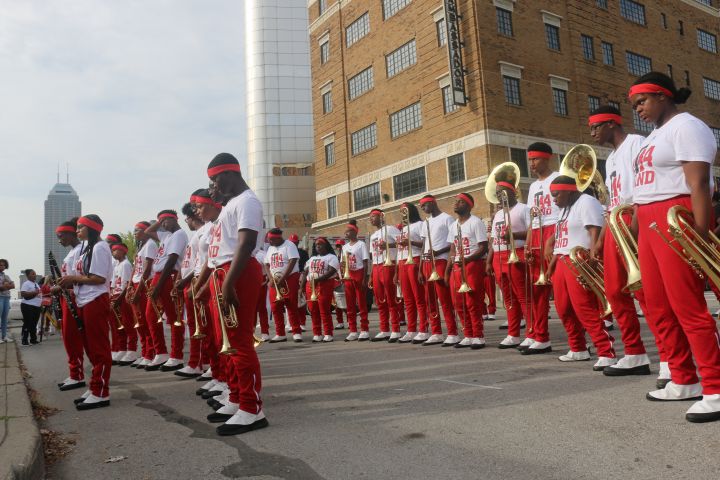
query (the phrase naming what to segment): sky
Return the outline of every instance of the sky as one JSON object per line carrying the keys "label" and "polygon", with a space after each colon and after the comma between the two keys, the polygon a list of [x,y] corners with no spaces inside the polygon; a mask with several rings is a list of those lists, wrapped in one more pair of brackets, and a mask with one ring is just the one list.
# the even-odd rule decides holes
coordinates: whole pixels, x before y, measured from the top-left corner
{"label": "sky", "polygon": [[70,181],[81,198],[84,214],[97,213],[105,223],[104,233],[129,231],[139,219],[152,219],[160,209],[173,208],[179,211],[193,190],[207,186],[206,167],[215,154],[225,151],[235,154],[245,168],[246,134],[244,79],[244,2],[233,0],[0,0],[0,214],[3,218],[0,233],[0,258],[8,258],[12,277],[25,267],[43,271],[43,203],[56,181],[58,164],[70,166]]}

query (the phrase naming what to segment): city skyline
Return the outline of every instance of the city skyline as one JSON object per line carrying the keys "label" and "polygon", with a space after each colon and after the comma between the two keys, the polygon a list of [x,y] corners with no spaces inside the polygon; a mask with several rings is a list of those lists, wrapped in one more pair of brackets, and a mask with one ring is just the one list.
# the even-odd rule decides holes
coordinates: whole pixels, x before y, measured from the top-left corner
{"label": "city skyline", "polygon": [[48,275],[50,272],[48,257],[48,253],[52,252],[58,262],[62,261],[69,249],[59,244],[55,232],[55,228],[62,223],[70,219],[81,215],[82,205],[78,194],[70,183],[69,167],[67,167],[66,174],[66,182],[60,183],[60,173],[58,165],[57,181],[50,191],[47,198],[44,203],[44,247],[43,251],[44,259],[44,275]]}

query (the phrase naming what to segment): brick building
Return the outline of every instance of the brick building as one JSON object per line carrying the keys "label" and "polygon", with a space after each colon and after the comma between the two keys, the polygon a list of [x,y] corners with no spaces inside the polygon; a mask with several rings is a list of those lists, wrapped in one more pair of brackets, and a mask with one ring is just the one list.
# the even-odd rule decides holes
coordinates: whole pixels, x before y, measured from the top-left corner
{"label": "brick building", "polygon": [[[720,21],[719,0],[445,0],[308,0],[312,80],[316,190],[316,231],[339,235],[347,218],[358,218],[362,233],[368,228],[365,220],[371,207],[387,209],[390,222],[399,222],[398,206],[404,201],[415,201],[429,191],[442,199],[440,207],[451,213],[453,195],[466,190],[476,198],[476,214],[487,219],[491,210],[482,193],[488,172],[499,163],[512,160],[519,165],[525,190],[531,181],[524,150],[533,141],[546,141],[556,153],[555,162],[576,143],[592,143],[587,126],[588,111],[609,101],[619,105],[627,131],[645,133],[650,129],[636,118],[625,97],[630,84],[638,76],[652,70],[670,73],[679,87],[688,85],[694,93],[684,108],[709,123],[720,143],[720,66],[717,43]],[[457,68],[458,55],[464,66],[465,75],[451,75],[449,57]],[[608,149],[596,148],[600,159],[607,158]],[[458,35],[463,45],[459,52],[453,39]],[[452,8],[461,16],[453,22]]]}

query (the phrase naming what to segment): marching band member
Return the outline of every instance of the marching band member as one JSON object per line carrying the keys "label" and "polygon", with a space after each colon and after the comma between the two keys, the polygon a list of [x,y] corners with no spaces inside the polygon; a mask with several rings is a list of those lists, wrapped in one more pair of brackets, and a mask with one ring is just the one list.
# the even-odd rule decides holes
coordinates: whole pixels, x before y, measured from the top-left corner
{"label": "marching band member", "polygon": [[[407,225],[401,225],[401,232],[397,239],[398,249],[398,270],[397,274],[404,300],[405,310],[407,318],[407,333],[399,339],[399,343],[411,343],[416,336],[418,332],[428,332],[428,319],[424,288],[418,281],[418,275],[420,267],[420,254],[423,243],[422,231],[425,225],[420,217],[417,207],[410,203],[403,203],[402,208],[407,210]],[[412,263],[407,262],[412,257]]]}
{"label": "marching band member", "polygon": [[599,370],[616,362],[613,346],[614,338],[606,331],[601,316],[601,312],[596,295],[583,287],[578,280],[576,272],[569,264],[569,254],[572,248],[579,246],[588,249],[592,246],[599,236],[600,230],[604,223],[603,208],[599,201],[591,195],[578,191],[575,179],[561,175],[555,178],[550,185],[550,192],[555,202],[562,210],[556,226],[556,238],[553,251],[554,255],[546,272],[552,279],[556,309],[567,332],[570,351],[558,359],[563,362],[578,361],[586,361],[590,359],[585,339],[585,331],[587,331],[597,350],[599,359],[592,369]]}
{"label": "marching band member", "polygon": [[[555,229],[559,216],[559,209],[552,199],[550,189],[551,182],[560,174],[551,169],[550,162],[553,152],[550,146],[542,142],[536,142],[527,147],[527,156],[530,170],[538,178],[529,186],[528,203],[537,208],[540,216],[532,218],[531,230],[529,234],[530,241],[526,245],[526,257],[530,257],[528,264],[531,274],[528,281],[530,282],[531,302],[533,325],[528,325],[525,333],[532,332],[531,337],[527,337],[520,345],[521,353],[527,355],[546,353],[551,351],[551,345],[548,327],[548,320],[552,285],[534,285],[541,273],[541,261],[547,275],[550,260],[553,256]],[[544,259],[539,258],[541,242],[545,242],[543,246]],[[542,221],[542,232],[539,228]]]}
{"label": "marching band member", "polygon": [[[118,352],[114,361],[121,365],[128,365],[137,359],[137,350],[138,336],[133,318],[132,310],[126,299],[126,294],[131,282],[133,273],[133,266],[127,259],[128,247],[123,243],[116,243],[111,246],[111,253],[117,263],[113,271],[113,277],[111,291],[111,305],[115,310],[120,312],[120,318],[123,328],[119,330],[117,322],[112,322],[112,329],[117,331],[118,347]],[[115,341],[115,335],[112,340]]]}
{"label": "marching band member", "polygon": [[[358,240],[358,228],[355,220],[351,219],[346,226],[344,235],[347,241],[343,248],[343,276],[346,269],[349,270],[349,279],[343,278],[347,305],[347,315],[350,332],[344,341],[369,341],[369,331],[368,312],[366,298],[369,253],[365,242]],[[358,310],[360,315],[360,332],[358,335],[357,320]],[[346,260],[349,265],[345,265]]]}
{"label": "marching band member", "polygon": [[[271,273],[270,286],[270,292],[271,308],[276,331],[276,335],[269,342],[274,343],[287,341],[286,335],[284,314],[286,309],[290,324],[294,342],[302,342],[302,337],[300,325],[300,314],[298,306],[298,295],[300,274],[299,265],[299,254],[297,246],[291,241],[283,239],[283,233],[281,229],[275,228],[269,231],[267,236],[270,244],[265,256],[265,264]],[[282,300],[276,301],[278,288],[280,292]]]}
{"label": "marching band member", "polygon": [[[422,262],[422,267],[418,273],[418,280],[425,288],[431,333],[429,338],[425,332],[419,332],[413,340],[413,344],[421,344],[426,346],[444,343],[437,305],[439,301],[442,311],[448,337],[457,338],[458,332],[455,317],[450,286],[445,279],[451,242],[451,233],[450,228],[454,222],[453,217],[439,209],[435,197],[431,195],[426,195],[419,200],[420,207],[427,216],[425,224],[421,234],[424,242]],[[435,281],[428,281],[434,271],[440,278]]]}
{"label": "marching band member", "polygon": [[75,273],[64,277],[60,281],[61,287],[74,286],[79,315],[83,322],[84,327],[82,331],[84,349],[92,365],[90,388],[83,396],[75,400],[77,410],[86,410],[110,406],[109,383],[112,362],[110,350],[109,331],[111,316],[109,299],[110,281],[112,274],[112,256],[108,244],[99,237],[103,227],[103,221],[96,215],[90,214],[82,217],[78,220],[77,237],[85,245],[76,260]]}
{"label": "marching band member", "polygon": [[[463,324],[464,338],[461,342],[457,336],[448,335],[442,346],[454,346],[458,348],[465,348],[480,349],[485,347],[485,343],[481,305],[484,300],[484,284],[485,268],[481,259],[487,252],[488,243],[487,232],[487,227],[481,219],[471,213],[474,206],[474,199],[469,193],[459,193],[456,197],[454,210],[458,217],[449,228],[447,241],[452,242],[450,246],[450,257],[454,261],[446,267],[445,280],[447,284],[452,286],[454,304]],[[459,288],[466,282],[471,290],[463,293]]]}
{"label": "marching band member", "polygon": [[[262,281],[260,293],[256,307],[256,315],[259,321],[261,332],[261,340],[266,341],[270,340],[269,329],[269,319],[267,306],[268,292],[269,277],[264,267],[263,268],[263,281]],[[255,259],[262,265],[264,266],[266,255],[265,249],[261,248],[254,255]]]}
{"label": "marching band member", "polygon": [[[627,270],[610,229],[604,225],[597,241],[592,250],[594,257],[603,262],[605,295],[612,308],[613,315],[617,320],[624,345],[624,356],[614,365],[606,367],[602,373],[609,376],[638,375],[650,375],[650,362],[640,335],[640,324],[632,294],[623,291],[628,279]],[[636,156],[644,139],[641,135],[627,134],[622,127],[622,118],[618,109],[611,106],[601,106],[590,114],[588,121],[591,135],[598,145],[612,144],[613,150],[606,160],[606,184],[609,194],[608,212],[622,204],[631,204],[634,179],[632,171],[632,162]],[[660,341],[657,346],[662,363],[666,360]],[[644,298],[639,291],[636,295],[645,309]],[[655,325],[647,316],[649,325],[654,331]],[[628,223],[631,214],[622,220]]]}
{"label": "marching band member", "polygon": [[[498,199],[503,191],[507,196],[512,232],[508,231],[505,215],[503,208],[499,208],[494,217],[490,242],[492,247],[487,258],[487,277],[493,273],[499,281],[504,303],[508,317],[508,336],[497,345],[501,349],[517,348],[521,343],[520,331],[522,318],[530,318],[526,310],[532,307],[526,303],[526,283],[524,245],[530,222],[530,208],[525,204],[517,201],[517,193],[512,182],[500,180],[497,184],[497,191]],[[508,262],[511,253],[509,239],[510,232],[513,235],[518,262],[512,263]]]}
{"label": "marching band member", "polygon": [[[497,308],[496,297],[496,282],[494,272],[492,269],[485,275],[484,289],[487,300],[487,305],[484,300],[481,306],[482,308],[483,320],[488,321],[495,320],[495,316]],[[487,233],[490,238],[492,231],[492,220],[491,218],[487,224],[488,229]],[[483,259],[486,263],[487,259],[487,255]]]}
{"label": "marching band member", "polygon": [[[61,326],[63,343],[67,354],[69,375],[58,387],[62,391],[85,387],[83,363],[84,359],[83,340],[82,332],[78,329],[78,324],[71,314],[70,307],[65,297],[61,295],[62,322]],[[56,235],[60,244],[64,247],[70,247],[70,250],[64,259],[61,268],[61,276],[74,275],[76,262],[81,250],[82,246],[77,237],[77,217],[63,223],[56,228]],[[68,288],[69,298],[74,304],[75,300],[74,292]],[[53,293],[58,294],[63,288],[57,285],[52,288]]]}
{"label": "marching band member", "polygon": [[694,216],[695,230],[704,240],[712,226],[711,183],[711,166],[715,160],[717,148],[712,132],[705,123],[688,113],[678,111],[677,104],[685,103],[691,92],[685,88],[677,89],[672,79],[661,73],[651,72],[635,80],[628,95],[633,108],[644,121],[655,124],[655,128],[644,141],[633,165],[635,188],[633,192],[638,228],[640,266],[649,315],[658,322],[657,327],[667,354],[672,380],[662,389],[648,393],[647,399],[661,401],[694,399],[702,395],[702,400],[692,405],[685,415],[690,422],[720,421],[720,338],[715,321],[708,312],[704,294],[704,282],[682,258],[673,251],[657,231],[666,236],[668,227],[667,217],[670,207],[680,206],[690,210]]}
{"label": "marching band member", "polygon": [[135,258],[132,280],[133,296],[129,299],[138,325],[137,330],[140,338],[141,346],[141,357],[131,364],[138,368],[144,368],[151,363],[155,356],[155,347],[151,333],[151,318],[146,317],[145,313],[148,306],[145,286],[152,272],[152,265],[157,255],[157,243],[144,232],[150,226],[150,222],[140,221],[134,225],[134,236],[137,243],[137,251]]}
{"label": "marching band member", "polygon": [[[398,304],[396,302],[396,287],[393,282],[396,266],[393,260],[398,255],[395,243],[389,240],[395,239],[399,232],[394,226],[385,223],[384,212],[378,208],[370,211],[370,224],[377,228],[370,238],[372,251],[373,268],[371,273],[373,289],[380,319],[380,331],[371,341],[380,341],[400,338],[400,320]],[[392,264],[385,265],[388,254]]]}
{"label": "marching band member", "polygon": [[[313,342],[333,342],[333,327],[331,307],[335,282],[335,277],[340,268],[337,257],[331,250],[328,240],[324,237],[318,237],[315,241],[315,248],[318,254],[309,258],[306,264],[300,284],[306,291],[306,296],[311,314],[313,334]],[[317,297],[314,301],[312,296]]]}
{"label": "marching band member", "polygon": [[[346,305],[343,309],[338,303],[338,297],[336,296],[336,292],[341,292],[344,296],[344,285],[340,277],[340,273],[339,271],[335,277],[335,289],[333,295],[335,302],[335,310],[336,322],[335,329],[341,330],[345,328],[343,317],[343,312],[346,311]],[[345,242],[342,238],[335,241],[335,253],[339,263],[342,263],[342,253]]]}
{"label": "marching band member", "polygon": [[[171,294],[180,265],[181,257],[188,243],[187,233],[179,226],[177,214],[174,210],[161,210],[157,216],[157,222],[146,229],[144,233],[159,242],[157,256],[152,265],[153,273],[149,302],[155,302],[162,306],[163,313],[171,330],[171,351],[168,357],[162,323],[157,318],[151,303],[146,310],[146,316],[149,321],[155,345],[156,357],[145,369],[149,371],[159,370],[166,371],[180,370],[183,366],[184,333],[185,329],[182,319],[182,311],[178,312]],[[176,321],[180,321],[180,325],[175,325]]]}

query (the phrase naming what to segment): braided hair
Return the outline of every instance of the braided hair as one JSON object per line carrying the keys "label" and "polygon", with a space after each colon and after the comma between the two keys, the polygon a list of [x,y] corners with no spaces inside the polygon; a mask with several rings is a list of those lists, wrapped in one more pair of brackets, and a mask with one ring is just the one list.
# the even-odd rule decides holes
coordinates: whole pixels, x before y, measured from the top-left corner
{"label": "braided hair", "polygon": [[[86,246],[82,252],[85,256],[83,264],[83,271],[86,275],[89,273],[92,262],[92,256],[94,247],[98,242],[102,241],[100,233],[92,228],[87,228],[88,238]],[[102,226],[104,225],[100,217],[94,214],[90,214],[83,216],[86,218]]]}

